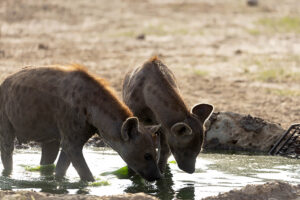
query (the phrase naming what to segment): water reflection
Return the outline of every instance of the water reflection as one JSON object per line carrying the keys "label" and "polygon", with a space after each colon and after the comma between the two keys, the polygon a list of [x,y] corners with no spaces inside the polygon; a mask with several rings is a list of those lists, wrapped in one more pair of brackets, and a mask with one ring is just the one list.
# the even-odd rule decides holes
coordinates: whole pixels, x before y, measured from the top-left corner
{"label": "water reflection", "polygon": [[176,195],[176,199],[187,200],[195,200],[195,188],[194,184],[190,184],[190,186],[179,189]]}
{"label": "water reflection", "polygon": [[[173,176],[169,166],[167,166],[166,171],[163,178],[153,183],[148,182],[143,179],[137,175],[131,175],[130,177],[126,177],[132,182],[129,186],[124,189],[124,192],[129,193],[136,193],[143,192],[147,194],[155,196],[162,200],[182,199],[183,200],[195,200],[195,191],[194,186],[195,185],[191,184],[175,191],[173,187],[175,184],[173,180]],[[71,182],[66,179],[56,180],[54,175],[47,173],[45,176],[44,172],[40,178],[35,178],[31,180],[21,180],[13,179],[9,177],[5,176],[0,176],[0,185],[2,190],[11,190],[16,188],[20,189],[33,188],[41,188],[40,192],[44,192],[56,194],[68,194],[70,189],[76,189],[76,194],[90,194],[89,183],[80,181],[78,182]]]}
{"label": "water reflection", "polygon": [[80,181],[78,182],[70,182],[66,179],[59,181],[56,180],[54,176],[41,177],[40,179],[24,180],[20,180],[14,179],[7,177],[1,176],[0,179],[0,189],[3,190],[22,189],[31,188],[35,188],[42,189],[39,191],[44,192],[56,194],[68,194],[70,189],[74,189],[78,190],[78,193],[83,194],[87,194],[89,193],[87,189],[89,183]]}
{"label": "water reflection", "polygon": [[147,194],[155,196],[162,200],[171,200],[175,198],[176,196],[176,199],[189,200],[193,200],[195,199],[194,186],[195,185],[191,184],[187,187],[184,187],[180,189],[176,192],[173,188],[175,184],[173,180],[173,176],[172,174],[169,166],[167,166],[166,170],[162,179],[158,180],[154,183],[150,183],[145,181],[138,176],[137,175],[130,177],[132,184],[125,189],[124,192],[130,193],[134,193],[143,192]]}
{"label": "water reflection", "polygon": [[200,199],[209,196],[216,195],[221,192],[225,192],[235,188],[239,188],[249,183],[256,184],[275,179],[287,181],[291,183],[300,183],[300,165],[299,160],[288,159],[280,157],[240,155],[220,154],[201,154],[196,164],[196,170],[194,174],[188,174],[178,169],[177,165],[173,163],[169,163],[163,178],[155,182],[149,183],[137,175],[120,178],[110,173],[102,176],[103,172],[109,172],[117,170],[125,164],[117,154],[107,150],[102,151],[97,150],[88,150],[85,155],[89,163],[93,163],[90,167],[98,181],[108,182],[107,186],[90,185],[86,182],[81,182],[75,169],[71,167],[67,173],[66,179],[56,180],[51,171],[48,173],[27,171],[23,164],[26,163],[26,166],[34,166],[40,160],[40,155],[35,152],[39,151],[27,151],[20,152],[14,156],[15,160],[14,170],[11,176],[0,176],[0,189],[4,190],[24,189],[28,188],[37,191],[60,194],[78,194],[107,195],[120,194],[124,192],[131,193],[143,192],[157,197],[163,200],[179,199],[184,200],[191,200]]}

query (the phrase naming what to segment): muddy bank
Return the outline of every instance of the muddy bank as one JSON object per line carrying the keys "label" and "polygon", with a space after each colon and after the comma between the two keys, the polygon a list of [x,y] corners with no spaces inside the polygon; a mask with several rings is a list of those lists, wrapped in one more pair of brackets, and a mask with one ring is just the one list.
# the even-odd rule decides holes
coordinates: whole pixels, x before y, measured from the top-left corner
{"label": "muddy bank", "polygon": [[209,197],[202,199],[205,200],[272,200],[285,200],[300,199],[300,186],[294,186],[284,182],[275,181],[277,182],[268,182],[264,184],[260,185],[248,185],[239,190],[232,190],[214,197]]}
{"label": "muddy bank", "polygon": [[[201,200],[271,200],[280,200],[282,199],[287,200],[300,199],[300,186],[294,186],[284,182],[274,181],[276,182],[270,182],[260,185],[248,185],[239,190],[235,189],[225,193],[219,194],[218,196],[208,197]],[[39,200],[122,200],[154,200],[158,198],[147,195],[143,193],[131,194],[118,195],[110,196],[97,196],[83,195],[53,194],[37,192],[29,191],[0,191],[0,198],[3,200],[30,200],[34,199]]]}
{"label": "muddy bank", "polygon": [[39,192],[27,191],[0,191],[0,199],[3,200],[156,200],[157,198],[151,196],[143,193],[131,194],[118,195],[108,196],[98,197],[100,196],[80,195],[70,195],[66,194],[62,195],[52,194]]}

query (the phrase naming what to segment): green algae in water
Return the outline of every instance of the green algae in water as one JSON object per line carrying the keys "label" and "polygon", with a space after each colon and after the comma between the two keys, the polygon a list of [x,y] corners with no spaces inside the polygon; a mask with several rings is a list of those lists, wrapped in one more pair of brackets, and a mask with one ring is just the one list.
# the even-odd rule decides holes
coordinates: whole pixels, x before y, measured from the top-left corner
{"label": "green algae in water", "polygon": [[100,175],[105,176],[112,174],[116,176],[120,179],[125,179],[129,178],[128,167],[129,166],[125,166],[117,170],[109,172],[105,172]]}
{"label": "green algae in water", "polygon": [[20,165],[24,167],[26,171],[35,172],[41,172],[46,173],[53,172],[56,166],[53,164],[49,165],[45,165],[35,166],[24,165]]}
{"label": "green algae in water", "polygon": [[89,183],[88,187],[89,186],[92,187],[107,186],[111,184],[107,181],[97,181],[95,182]]}
{"label": "green algae in water", "polygon": [[108,181],[104,180],[101,180],[101,178],[96,178],[96,181],[88,184],[88,186],[92,187],[96,187],[103,186],[111,185]]}
{"label": "green algae in water", "polygon": [[176,164],[178,163],[174,160],[172,161],[167,162],[170,164]]}

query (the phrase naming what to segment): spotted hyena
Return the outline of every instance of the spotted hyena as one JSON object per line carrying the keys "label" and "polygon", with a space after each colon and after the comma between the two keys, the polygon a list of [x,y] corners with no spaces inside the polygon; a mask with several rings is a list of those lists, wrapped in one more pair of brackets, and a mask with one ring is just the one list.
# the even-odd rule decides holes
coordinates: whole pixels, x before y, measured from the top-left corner
{"label": "spotted hyena", "polygon": [[65,175],[67,169],[71,163],[76,169],[82,180],[93,181],[94,179],[83,156],[82,151],[83,146],[88,139],[95,133],[101,135],[112,148],[117,151],[127,164],[131,168],[146,179],[151,181],[160,178],[160,173],[156,163],[156,154],[154,145],[149,130],[139,123],[138,118],[134,117],[132,113],[127,106],[118,99],[110,87],[106,84],[104,80],[92,75],[85,70],[85,68],[78,65],[60,66],[42,67],[38,68],[32,67],[26,68],[6,78],[0,87],[0,135],[1,157],[5,172],[10,173],[13,167],[12,154],[14,147],[14,139],[17,138],[20,143],[31,141],[40,142],[42,147],[41,165],[52,164],[57,156],[61,145],[62,149],[56,167],[56,176],[61,177]]}
{"label": "spotted hyena", "polygon": [[203,140],[203,136],[204,130],[203,126],[206,120],[211,114],[213,110],[213,106],[208,104],[200,104],[196,105],[189,111],[180,94],[174,76],[167,66],[162,63],[159,59],[153,58],[142,66],[127,74],[124,80],[123,87],[123,99],[128,106],[139,119],[145,124],[161,124],[160,143],[160,150],[158,164],[161,171],[164,171],[168,158],[172,152],[178,164],[179,168],[189,173],[194,173],[196,158],[200,151]]}

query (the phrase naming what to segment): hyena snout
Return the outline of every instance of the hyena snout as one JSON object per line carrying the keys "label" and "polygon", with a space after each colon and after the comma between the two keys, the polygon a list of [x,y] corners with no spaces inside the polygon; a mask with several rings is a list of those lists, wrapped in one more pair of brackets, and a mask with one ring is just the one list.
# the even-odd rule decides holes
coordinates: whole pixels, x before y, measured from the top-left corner
{"label": "hyena snout", "polygon": [[148,181],[152,182],[153,181],[160,179],[162,176],[159,169],[156,164],[157,163],[154,163],[146,169],[144,170],[138,171],[138,172],[142,177]]}
{"label": "hyena snout", "polygon": [[182,170],[186,172],[191,174],[195,172],[195,165],[196,159],[192,159],[194,160],[186,160],[185,162],[185,160],[178,162],[178,167]]}
{"label": "hyena snout", "polygon": [[177,163],[179,168],[184,171],[191,174],[192,173],[194,173],[195,169],[195,167],[197,156],[194,155],[196,154],[182,153],[183,152],[177,153],[173,152],[174,157]]}

